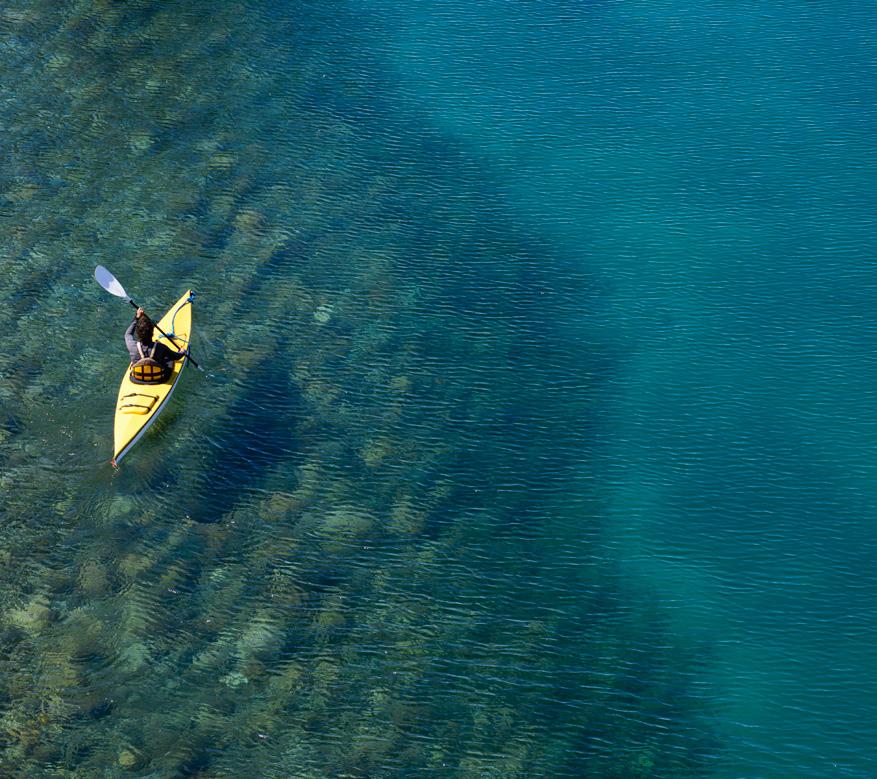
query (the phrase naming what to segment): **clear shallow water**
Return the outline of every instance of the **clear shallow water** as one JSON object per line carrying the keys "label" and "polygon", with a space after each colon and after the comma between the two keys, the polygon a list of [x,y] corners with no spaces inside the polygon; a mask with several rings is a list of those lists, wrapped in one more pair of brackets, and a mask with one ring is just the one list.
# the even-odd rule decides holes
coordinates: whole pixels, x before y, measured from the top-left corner
{"label": "clear shallow water", "polygon": [[[3,8],[2,153],[0,460],[2,464],[0,767],[7,776],[851,776],[873,776],[875,601],[873,363],[873,18],[867,6],[616,4],[298,4],[20,4]],[[199,291],[195,342],[208,376],[188,372],[172,406],[116,474],[109,467],[112,409],[128,312],[90,279],[94,264],[105,263],[143,304],[158,313],[190,285]]]}

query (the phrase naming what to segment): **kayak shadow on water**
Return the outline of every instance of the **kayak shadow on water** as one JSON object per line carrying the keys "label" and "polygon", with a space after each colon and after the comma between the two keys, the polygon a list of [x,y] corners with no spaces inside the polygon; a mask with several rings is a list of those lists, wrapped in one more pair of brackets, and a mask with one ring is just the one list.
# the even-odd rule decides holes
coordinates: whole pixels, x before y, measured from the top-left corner
{"label": "kayak shadow on water", "polygon": [[[283,360],[266,359],[233,388],[238,395],[217,419],[201,418],[206,429],[199,431],[212,445],[201,450],[197,471],[189,471],[189,477],[195,480],[194,488],[188,486],[182,493],[190,497],[178,506],[181,512],[200,523],[216,523],[242,499],[242,485],[257,483],[263,471],[269,468],[281,457],[295,456],[296,443],[293,432],[296,422],[302,415],[303,401],[297,389],[290,380],[288,368]],[[170,435],[176,425],[186,425],[184,402],[169,409],[156,424],[158,434]],[[171,462],[154,474],[152,478],[176,483],[180,476]]]}

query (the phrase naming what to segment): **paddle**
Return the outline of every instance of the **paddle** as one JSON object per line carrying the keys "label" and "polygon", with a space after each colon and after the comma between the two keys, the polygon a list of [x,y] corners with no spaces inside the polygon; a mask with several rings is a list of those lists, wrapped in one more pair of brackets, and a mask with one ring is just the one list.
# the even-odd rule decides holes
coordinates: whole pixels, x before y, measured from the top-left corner
{"label": "paddle", "polygon": [[[141,307],[129,297],[120,283],[107,269],[100,265],[95,268],[94,276],[97,282],[108,292],[116,296],[124,299],[136,309]],[[152,323],[156,329],[176,347],[177,343],[155,323]],[[203,368],[194,360],[186,349],[186,359],[194,365],[199,371],[203,372]],[[146,317],[150,322],[153,321]]]}

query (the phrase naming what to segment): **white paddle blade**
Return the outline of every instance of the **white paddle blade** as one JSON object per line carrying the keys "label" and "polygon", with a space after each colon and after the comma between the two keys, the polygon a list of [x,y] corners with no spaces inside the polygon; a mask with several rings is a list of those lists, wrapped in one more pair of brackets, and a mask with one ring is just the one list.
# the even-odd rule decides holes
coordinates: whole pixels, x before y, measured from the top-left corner
{"label": "white paddle blade", "polygon": [[99,265],[95,269],[95,279],[104,289],[114,295],[128,300],[129,299],[123,287],[113,275],[104,267]]}

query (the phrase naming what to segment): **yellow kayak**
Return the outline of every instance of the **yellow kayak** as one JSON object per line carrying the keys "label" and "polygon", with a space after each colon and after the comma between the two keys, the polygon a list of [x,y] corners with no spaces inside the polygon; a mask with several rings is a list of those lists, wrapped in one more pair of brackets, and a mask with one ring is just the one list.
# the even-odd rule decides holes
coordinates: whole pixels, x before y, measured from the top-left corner
{"label": "yellow kayak", "polygon": [[[112,462],[114,466],[126,455],[155,420],[170,398],[188,360],[182,359],[174,362],[170,377],[162,384],[139,384],[131,381],[127,367],[119,390],[115,414],[114,431],[114,454]],[[158,322],[154,335],[155,341],[162,341],[174,351],[181,351],[188,347],[192,326],[192,291],[187,291]],[[167,338],[158,331],[163,330],[171,338]]]}

